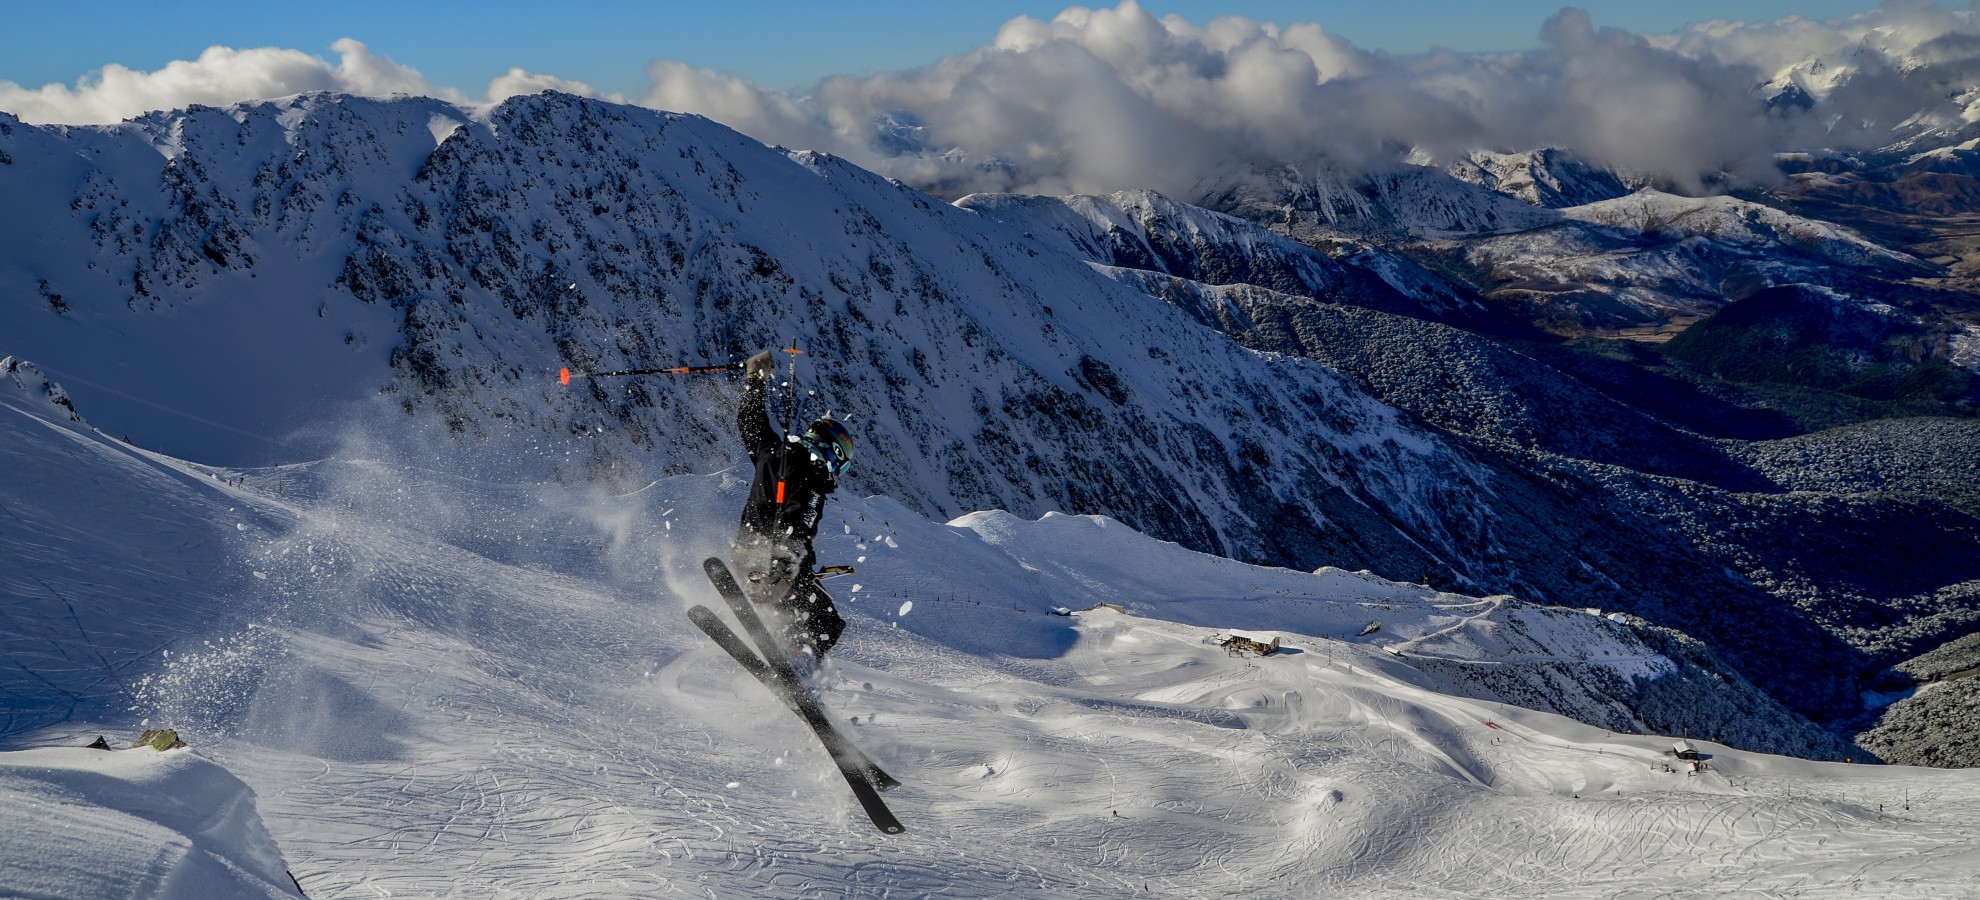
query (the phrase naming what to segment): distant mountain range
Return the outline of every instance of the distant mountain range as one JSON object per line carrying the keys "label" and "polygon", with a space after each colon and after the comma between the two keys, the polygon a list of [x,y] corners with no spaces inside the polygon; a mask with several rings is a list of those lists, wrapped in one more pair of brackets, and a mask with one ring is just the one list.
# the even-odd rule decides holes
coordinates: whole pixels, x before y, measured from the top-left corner
{"label": "distant mountain range", "polygon": [[1551,149],[1475,154],[1459,165],[1364,172],[1264,168],[1204,187],[1196,205],[1144,191],[1103,197],[968,196],[952,205],[824,154],[768,148],[708,120],[545,93],[473,113],[435,100],[312,94],[273,102],[152,114],[114,127],[33,127],[0,114],[0,353],[38,362],[97,426],[205,463],[252,464],[354,452],[381,441],[481,475],[636,483],[731,464],[734,387],[715,377],[557,380],[553,373],[724,361],[798,341],[801,416],[837,410],[861,442],[849,486],[939,518],[982,509],[1105,514],[1200,551],[1302,569],[1330,565],[1472,593],[1627,611],[1695,650],[1698,666],[1734,669],[1789,708],[1846,733],[1869,727],[1862,693],[1895,666],[1980,629],[1980,523],[1973,500],[1980,322],[1958,224],[1968,212],[1963,150],[1891,161],[1825,159],[1772,192],[1689,198]]}

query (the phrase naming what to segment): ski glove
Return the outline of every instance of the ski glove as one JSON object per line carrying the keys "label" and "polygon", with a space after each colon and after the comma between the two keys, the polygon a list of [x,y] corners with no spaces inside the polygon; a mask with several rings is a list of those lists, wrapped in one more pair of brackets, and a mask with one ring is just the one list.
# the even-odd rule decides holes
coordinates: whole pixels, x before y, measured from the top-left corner
{"label": "ski glove", "polygon": [[746,377],[753,379],[768,379],[774,375],[776,364],[774,356],[770,351],[766,350],[748,359],[745,363]]}

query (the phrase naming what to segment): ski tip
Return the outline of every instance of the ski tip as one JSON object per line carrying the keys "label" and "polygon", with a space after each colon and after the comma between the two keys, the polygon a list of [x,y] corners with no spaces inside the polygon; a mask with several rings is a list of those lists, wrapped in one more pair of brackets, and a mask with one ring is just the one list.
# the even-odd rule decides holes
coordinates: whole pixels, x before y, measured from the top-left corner
{"label": "ski tip", "polygon": [[560,369],[559,377],[560,381],[563,385],[568,385],[571,379],[569,367],[564,367]]}
{"label": "ski tip", "polygon": [[906,829],[903,825],[895,824],[881,826],[880,830],[884,833],[891,835],[895,835],[904,833]]}

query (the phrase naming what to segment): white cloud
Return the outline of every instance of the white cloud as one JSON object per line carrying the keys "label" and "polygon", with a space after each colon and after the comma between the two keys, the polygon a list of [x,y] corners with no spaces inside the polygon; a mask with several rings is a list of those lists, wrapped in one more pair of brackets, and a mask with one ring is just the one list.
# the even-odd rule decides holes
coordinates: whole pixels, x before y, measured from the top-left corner
{"label": "white cloud", "polygon": [[[1023,16],[1005,23],[987,45],[910,71],[825,79],[806,97],[768,90],[744,79],[671,61],[653,62],[638,104],[707,115],[766,142],[826,151],[947,195],[981,189],[1057,193],[1152,188],[1184,196],[1232,166],[1267,165],[1383,166],[1412,153],[1438,161],[1471,150],[1569,146],[1591,159],[1697,186],[1721,171],[1766,180],[1774,151],[1814,146],[1859,149],[1893,141],[1894,129],[1959,126],[1980,116],[1980,13],[1923,0],[1892,0],[1879,9],[1835,21],[1707,22],[1671,35],[1645,36],[1599,26],[1583,11],[1566,8],[1542,25],[1543,49],[1522,53],[1396,57],[1364,50],[1312,23],[1281,25],[1227,15],[1199,25],[1174,16],[1156,18],[1128,0],[1112,8],[1071,7],[1047,22]],[[103,122],[190,103],[224,104],[312,90],[424,94],[464,103],[467,98],[348,39],[336,42],[337,64],[295,50],[216,48],[148,73],[110,65],[75,85],[28,89],[0,81],[0,106],[30,121]],[[599,97],[584,83],[513,69],[488,85],[487,102],[548,89]],[[1766,97],[1792,83],[1820,100],[1810,113],[1764,110]]]}
{"label": "white cloud", "polygon": [[[1363,50],[1309,22],[1285,26],[1226,16],[1200,26],[1173,16],[1158,19],[1128,0],[1110,9],[1069,8],[1048,22],[1022,16],[1005,23],[988,46],[906,72],[829,79],[801,100],[732,77],[656,64],[648,105],[703,113],[764,140],[828,151],[942,193],[1008,189],[1054,193],[1147,187],[1187,195],[1223,167],[1266,164],[1357,166],[1389,163],[1409,152],[1441,160],[1472,149],[1574,148],[1589,158],[1697,189],[1722,172],[1763,182],[1775,178],[1773,153],[1812,145],[1856,149],[1893,141],[1895,127],[1953,127],[1980,118],[1980,103],[1958,91],[1980,84],[1980,14],[1923,0],[1895,0],[1872,12],[1826,23],[1795,17],[1767,23],[1710,22],[1674,35],[1644,36],[1597,25],[1586,12],[1568,7],[1542,25],[1543,49],[1523,53],[1397,57]],[[1767,112],[1764,101],[1791,82],[1823,99],[1815,113]]]}
{"label": "white cloud", "polygon": [[780,92],[770,91],[741,78],[662,59],[650,64],[647,71],[652,84],[637,102],[656,109],[703,115],[734,127],[763,142],[803,149],[831,150],[839,141],[812,108]]}
{"label": "white cloud", "polygon": [[1772,87],[1796,86],[1821,102],[1820,108],[1786,128],[1779,143],[1784,147],[1821,146],[1854,149],[1889,143],[1896,128],[1954,128],[1980,119],[1975,89],[1980,86],[1980,6],[1956,10],[1928,0],[1890,0],[1877,9],[1835,21],[1818,22],[1796,17],[1765,23],[1711,22],[1652,39],[1654,44],[1686,57],[1746,62]]}
{"label": "white cloud", "polygon": [[369,52],[358,40],[341,39],[331,47],[341,56],[336,65],[297,50],[266,48],[239,50],[221,46],[208,47],[196,60],[177,60],[149,73],[111,63],[71,87],[53,83],[34,90],[0,80],[0,107],[29,122],[110,123],[158,109],[180,108],[191,104],[226,105],[246,100],[279,97],[307,91],[327,90],[369,95],[449,93],[437,90],[415,71]]}
{"label": "white cloud", "polygon": [[602,94],[588,84],[547,75],[528,72],[520,68],[512,67],[503,75],[492,80],[486,93],[486,102],[497,103],[510,97],[553,91],[609,100],[615,102],[626,102],[619,94]]}
{"label": "white cloud", "polygon": [[1151,188],[1185,196],[1221,168],[1254,164],[1362,165],[1395,160],[1411,148],[1446,156],[1475,147],[1575,146],[1594,158],[1697,185],[1701,174],[1725,170],[1763,174],[1771,168],[1768,130],[1749,66],[1661,49],[1635,34],[1593,27],[1586,14],[1568,9],[1546,24],[1547,49],[1533,53],[1481,57],[1446,54],[1401,59],[1365,51],[1311,23],[1284,26],[1225,16],[1200,26],[1174,16],[1157,19],[1130,0],[1110,9],[1070,8],[1048,22],[1021,16],[1003,25],[989,46],[906,72],[827,80],[802,101],[734,78],[670,63],[655,64],[647,105],[702,113],[766,141],[832,151],[869,167],[947,193],[1007,189],[1055,193]]}
{"label": "white cloud", "polygon": [[[221,105],[287,96],[308,91],[333,91],[368,96],[403,94],[430,96],[458,103],[471,102],[460,90],[432,84],[418,71],[371,52],[362,42],[344,37],[330,47],[339,56],[336,64],[298,50],[274,48],[236,49],[220,46],[209,47],[196,60],[175,60],[154,71],[139,71],[113,63],[83,78],[74,86],[51,84],[32,89],[0,80],[0,107],[28,122],[78,124],[112,123],[154,110],[181,108],[192,104]],[[590,85],[513,68],[490,83],[486,102],[497,102],[511,96],[553,89],[588,96],[600,96]]]}

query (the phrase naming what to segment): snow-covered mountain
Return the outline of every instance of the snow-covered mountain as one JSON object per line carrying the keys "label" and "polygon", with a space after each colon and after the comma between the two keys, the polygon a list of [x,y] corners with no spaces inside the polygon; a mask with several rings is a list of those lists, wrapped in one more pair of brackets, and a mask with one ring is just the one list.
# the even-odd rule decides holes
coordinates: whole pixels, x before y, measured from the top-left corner
{"label": "snow-covered mountain", "polygon": [[[1939,265],[1921,258],[1944,252],[1928,243],[1878,242],[1853,228],[1854,215],[1832,221],[1791,211],[1814,187],[1798,183],[1790,197],[1754,192],[1760,199],[1672,194],[1642,178],[1591,166],[1565,150],[1545,149],[1516,153],[1476,151],[1443,168],[1406,162],[1378,170],[1259,168],[1198,186],[1195,202],[1291,238],[1386,283],[1406,300],[1331,279],[1217,277],[1234,267],[1174,271],[1155,245],[1156,265],[1143,264],[1132,241],[1097,237],[1119,229],[1122,218],[1143,220],[1140,231],[1200,243],[1232,232],[1227,224],[1206,229],[1135,194],[1116,195],[1114,219],[1092,211],[1097,200],[1080,199],[1064,215],[1043,212],[1047,199],[994,201],[1003,218],[1054,231],[1084,231],[1065,248],[1110,264],[1167,272],[1215,284],[1250,283],[1284,292],[1329,294],[1343,301],[1501,336],[1529,337],[1534,329],[1563,336],[1612,335],[1668,337],[1734,298],[1762,287],[1806,282],[1832,285],[1870,297],[1891,287],[1944,274]],[[1269,244],[1249,235],[1224,247],[1242,254]],[[1971,205],[1955,197],[1940,212],[1955,214]],[[991,210],[991,201],[973,196],[960,202]],[[1886,176],[1866,171],[1856,180],[1876,183]],[[1835,180],[1833,190],[1848,191],[1854,183]],[[1073,226],[1084,212],[1090,225]],[[1284,257],[1275,247],[1264,258]],[[1980,314],[1955,317],[1960,324]]]}
{"label": "snow-covered mountain", "polygon": [[1282,229],[1297,239],[1315,241],[1346,236],[1396,240],[1408,238],[1507,233],[1535,228],[1559,221],[1558,214],[1496,190],[1457,178],[1439,168],[1403,163],[1367,171],[1325,163],[1304,167],[1254,167],[1201,184],[1191,194],[1200,205]]}
{"label": "snow-covered mountain", "polygon": [[1519,153],[1473,151],[1445,169],[1459,180],[1511,196],[1537,207],[1550,208],[1574,207],[1623,197],[1642,185],[1639,178],[1633,186],[1618,174],[1583,161],[1571,151],[1559,148],[1543,148]]}
{"label": "snow-covered mountain", "polygon": [[[440,475],[412,461],[341,459],[267,468],[210,468],[139,449],[74,421],[25,373],[0,391],[0,444],[12,455],[0,494],[17,525],[0,533],[10,614],[32,631],[0,633],[0,688],[45,712],[9,719],[0,743],[74,747],[0,753],[0,789],[23,839],[0,842],[0,889],[65,892],[63,852],[93,859],[87,884],[169,897],[247,894],[291,872],[308,896],[474,894],[627,896],[809,894],[1269,895],[1466,896],[1515,890],[1557,896],[1764,891],[1875,896],[1955,896],[1973,886],[1977,784],[1969,773],[1802,760],[1737,750],[1709,740],[1718,729],[1794,729],[1776,705],[1737,682],[1717,682],[1632,616],[1440,592],[1359,573],[1258,568],[1153,540],[1106,518],[985,512],[934,522],[882,496],[837,501],[820,549],[860,568],[837,585],[853,625],[819,686],[845,730],[904,784],[886,796],[909,830],[885,837],[868,828],[824,754],[777,702],[684,621],[683,605],[714,602],[694,560],[724,546],[747,469],[666,477],[622,495]],[[1635,737],[1617,700],[1634,692],[1697,720],[1697,732]],[[103,752],[80,745],[144,725],[177,727],[189,749]],[[1278,655],[1230,655],[1217,642],[1232,633],[1282,641]],[[1680,736],[1704,756],[1699,773],[1671,753]],[[1553,704],[1591,718],[1591,726],[1539,709]]]}
{"label": "snow-covered mountain", "polygon": [[1452,255],[1480,289],[1486,303],[1560,334],[1623,333],[1646,329],[1669,335],[1744,295],[1768,286],[1801,283],[1833,284],[1863,295],[1866,304],[1879,289],[1867,279],[1930,275],[1934,268],[1913,256],[1881,246],[1846,228],[1731,197],[1689,198],[1647,189],[1627,196],[1559,210],[1563,223],[1516,233],[1445,241],[1430,246]]}
{"label": "snow-covered mountain", "polygon": [[[983,194],[953,206],[821,154],[770,149],[706,120],[546,93],[473,112],[425,99],[369,100],[323,93],[230,108],[159,113],[113,127],[44,128],[0,121],[0,200],[10,209],[0,269],[20,290],[1,309],[7,340],[134,443],[215,464],[414,454],[455,475],[628,486],[729,464],[735,387],[720,377],[556,381],[552,373],[727,360],[800,338],[804,415],[834,409],[854,425],[862,451],[848,484],[941,519],[983,509],[1103,514],[1199,551],[1308,569],[1331,564],[1475,593],[1624,610],[1698,638],[1791,709],[1826,718],[1859,712],[1859,679],[1962,630],[1980,531],[1929,500],[1749,501],[1738,492],[1778,489],[1687,431],[1744,408],[1664,373],[1645,386],[1573,356],[1504,351],[1432,323],[1520,335],[1462,282],[1466,263],[1342,234],[1309,246],[1251,222],[1144,193],[1058,200]],[[1563,231],[1646,242],[1417,167],[1348,203],[1383,228],[1468,230],[1457,246]],[[1876,558],[1897,545],[1943,550],[1947,563],[1896,578]],[[1779,240],[1743,250],[1713,233],[1669,243],[1771,259]],[[1799,519],[1810,540],[1775,538],[1783,519]],[[1783,642],[1805,649],[1777,665]],[[1680,387],[1676,404],[1647,398]]]}
{"label": "snow-covered mountain", "polygon": [[1562,210],[1568,218],[1666,240],[1681,241],[1692,238],[1704,238],[1717,243],[1746,248],[1782,246],[1840,265],[1887,269],[1897,273],[1927,274],[1931,268],[1909,254],[1896,252],[1868,240],[1850,229],[1786,213],[1754,202],[1724,196],[1696,198],[1681,197],[1647,189],[1633,194]]}
{"label": "snow-covered mountain", "polygon": [[[1018,231],[821,155],[772,150],[707,121],[555,95],[513,99],[478,118],[436,102],[309,95],[277,103],[161,114],[112,128],[7,128],[0,198],[18,212],[3,263],[13,282],[43,286],[6,307],[7,332],[21,355],[84,380],[277,441],[300,426],[325,427],[322,406],[379,400],[464,437],[455,450],[527,474],[622,477],[691,470],[726,450],[731,388],[714,380],[585,381],[566,391],[550,373],[726,359],[803,336],[810,414],[836,408],[858,428],[863,452],[853,483],[938,515],[995,507],[1033,515],[1059,507],[1119,516],[1162,536],[1235,557],[1317,565],[1335,557],[1343,518],[1394,523],[1353,540],[1436,567],[1471,569],[1491,539],[1456,523],[1478,519],[1484,487],[1441,442],[1319,365],[1256,356],[1066,254],[1043,253]],[[154,411],[123,411],[134,440],[194,452],[241,444],[237,435]]]}
{"label": "snow-covered mountain", "polygon": [[[111,127],[33,126],[0,112],[0,604],[0,751],[0,791],[30,827],[0,846],[0,894],[283,895],[291,862],[312,894],[1347,896],[1844,894],[1978,895],[1970,778],[1817,760],[1974,765],[1980,542],[1971,426],[1980,407],[1980,97],[1968,38],[1916,39],[1897,6],[1872,18],[1900,23],[1756,65],[1776,39],[1727,22],[1643,42],[1563,12],[1551,44],[1658,50],[1703,66],[1733,133],[1653,175],[1600,166],[1573,148],[1452,139],[1199,142],[1179,195],[923,194],[1039,182],[1044,157],[957,145],[909,108],[868,115],[905,185],[822,153],[765,146],[710,120],[552,93],[482,107],[328,94],[149,114]],[[796,421],[829,409],[853,425],[861,451],[820,542],[855,628],[818,688],[852,733],[904,781],[905,840],[869,837],[813,743],[679,615],[711,597],[696,562],[725,550],[742,489],[728,376],[590,377],[597,370],[733,361],[770,346],[795,349],[775,414]],[[156,724],[183,728],[195,750],[101,752],[80,744]],[[1234,634],[1284,643],[1266,658],[1219,646]],[[1692,775],[1669,750],[1678,736],[1703,744]]]}
{"label": "snow-covered mountain", "polygon": [[[1790,496],[1721,443],[1794,433],[1753,398],[1727,398],[1669,363],[1686,359],[1715,374],[1709,348],[1749,333],[1740,322],[1766,301],[1768,284],[1818,278],[1857,279],[1855,263],[1872,258],[1849,250],[1875,246],[1849,232],[1738,201],[1694,200],[1647,192],[1587,210],[1615,224],[1595,226],[1572,219],[1531,231],[1367,250],[1359,258],[1395,259],[1426,280],[1440,277],[1409,258],[1426,246],[1454,248],[1445,268],[1488,273],[1508,287],[1453,304],[1399,303],[1361,287],[1332,256],[1260,233],[1260,227],[1148,195],[1057,199],[979,195],[959,203],[1024,228],[1036,240],[1084,258],[1250,348],[1320,360],[1387,402],[1452,435],[1493,477],[1496,529],[1524,584],[1500,588],[1557,602],[1614,605],[1697,634],[1797,708],[1824,718],[1854,715],[1861,697],[1856,681],[1906,651],[1961,632],[1980,574],[1964,562],[1917,579],[1839,570],[1930,545],[1960,561],[1972,558],[1980,531],[1938,497],[1890,497],[1839,505],[1824,497]],[[1909,312],[1823,288],[1843,309],[1815,320],[1842,324],[1849,309],[1890,323],[1880,330],[1792,328],[1782,351],[1736,353],[1756,377],[1891,394],[1932,381],[1896,359],[1947,355]],[[1683,310],[1698,318],[1726,311],[1699,330],[1721,341],[1677,341],[1669,355],[1634,350],[1615,358],[1532,341],[1504,342],[1519,331],[1480,309],[1510,310],[1517,292],[1537,294],[1568,319],[1561,331],[1643,324]],[[1834,260],[1796,247],[1791,233],[1837,237]],[[1546,252],[1574,239],[1601,245],[1577,257]],[[1620,213],[1670,209],[1673,234],[1655,234],[1660,219]],[[1400,279],[1385,282],[1399,297],[1438,298]],[[1817,378],[1804,364],[1827,352],[1834,375]],[[1785,541],[1778,537],[1783,521],[1822,539]],[[1654,545],[1687,558],[1676,575],[1668,558],[1640,552]],[[1762,299],[1727,308],[1731,284]],[[1783,665],[1776,650],[1785,642],[1805,651]],[[1853,544],[1843,535],[1876,535],[1874,547]],[[1535,302],[1535,322],[1552,324]]]}
{"label": "snow-covered mountain", "polygon": [[1490,330],[1505,323],[1493,320],[1488,309],[1445,279],[1403,256],[1358,240],[1338,238],[1324,242],[1326,252],[1251,221],[1185,204],[1153,192],[1122,192],[1106,198],[1081,196],[1062,198],[1007,194],[975,194],[957,200],[957,205],[1023,229],[1026,235],[1057,251],[1101,265],[1154,272],[1213,285],[1246,284],[1300,296],[1313,296],[1411,317]]}

